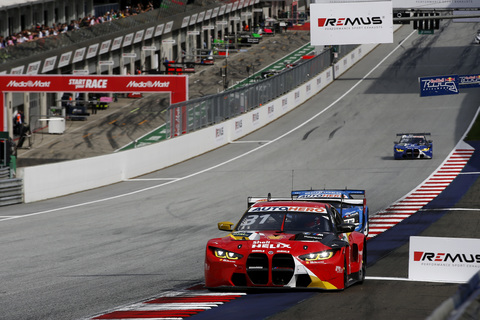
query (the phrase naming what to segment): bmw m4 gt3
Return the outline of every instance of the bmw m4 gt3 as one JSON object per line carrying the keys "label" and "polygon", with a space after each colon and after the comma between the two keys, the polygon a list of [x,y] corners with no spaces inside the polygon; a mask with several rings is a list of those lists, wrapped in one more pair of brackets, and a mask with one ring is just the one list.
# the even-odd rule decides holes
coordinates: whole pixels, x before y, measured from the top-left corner
{"label": "bmw m4 gt3", "polygon": [[334,290],[342,290],[355,283],[361,283],[365,280],[366,264],[366,238],[364,234],[354,231],[356,225],[344,223],[341,215],[332,205],[319,201],[285,199],[275,199],[269,198],[261,198],[249,207],[236,225],[230,222],[218,222],[219,229],[230,232],[226,237],[210,239],[206,246],[205,271],[205,286],[209,289],[239,289],[290,288]]}
{"label": "bmw m4 gt3", "polygon": [[431,159],[433,156],[433,141],[427,139],[427,136],[432,135],[429,133],[398,133],[397,136],[401,136],[400,141],[394,143],[394,157],[396,160],[401,159]]}

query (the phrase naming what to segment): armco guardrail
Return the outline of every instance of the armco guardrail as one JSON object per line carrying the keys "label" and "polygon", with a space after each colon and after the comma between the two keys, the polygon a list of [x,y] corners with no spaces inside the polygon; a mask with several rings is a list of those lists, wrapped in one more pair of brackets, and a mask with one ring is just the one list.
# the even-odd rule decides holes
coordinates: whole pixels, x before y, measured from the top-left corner
{"label": "armco guardrail", "polygon": [[6,166],[5,167],[1,166],[0,167],[0,180],[3,179],[7,179],[11,178],[10,173],[10,167]]}
{"label": "armco guardrail", "polygon": [[15,178],[17,179],[0,179],[0,206],[4,206],[9,205],[21,203],[23,202],[23,183],[22,179]]}
{"label": "armco guardrail", "polygon": [[438,307],[434,311],[426,320],[447,320],[478,319],[480,315],[480,272],[477,272],[467,283],[460,285],[456,294],[445,301]]}
{"label": "armco guardrail", "polygon": [[[16,169],[17,176],[24,180],[24,202],[32,202],[60,196],[103,186],[149,173],[183,161],[227,144],[248,134],[275,120],[303,103],[312,97],[333,81],[333,68],[329,67],[300,86],[278,98],[267,103],[261,107],[242,114],[236,117],[209,127],[184,135],[140,148],[128,150],[109,155]],[[354,50],[356,54],[348,54],[338,62],[345,70],[361,59],[374,48],[377,44],[361,45]]]}

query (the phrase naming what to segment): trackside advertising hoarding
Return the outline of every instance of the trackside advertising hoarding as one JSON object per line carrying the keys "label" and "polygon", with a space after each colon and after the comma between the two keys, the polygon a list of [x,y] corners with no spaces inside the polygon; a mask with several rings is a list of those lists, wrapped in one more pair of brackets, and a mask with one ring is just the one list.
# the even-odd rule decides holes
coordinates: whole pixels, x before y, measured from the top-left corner
{"label": "trackside advertising hoarding", "polygon": [[458,77],[458,81],[459,87],[464,88],[479,88],[480,86],[480,74],[473,74],[471,75],[459,75]]}
{"label": "trackside advertising hoarding", "polygon": [[458,79],[458,75],[447,75],[445,76],[423,77],[419,78],[420,88],[420,96],[428,96],[445,95],[458,94],[459,92]]}
{"label": "trackside advertising hoarding", "polygon": [[460,238],[428,237],[410,237],[409,252],[409,279],[420,281],[447,282],[462,283],[466,282],[475,274],[480,271],[480,239]]}
{"label": "trackside advertising hoarding", "polygon": [[376,1],[374,2],[348,3],[319,3],[311,4],[310,8],[311,24],[310,22],[311,40],[311,45],[322,45],[366,44],[375,43],[393,43],[393,28],[392,5],[391,1]]}
{"label": "trackside advertising hoarding", "polygon": [[140,75],[129,76],[101,75],[84,76],[68,75],[13,75],[0,75],[0,131],[7,131],[7,121],[6,117],[7,111],[4,101],[4,92],[95,92],[110,93],[119,92],[123,93],[138,92],[170,92],[171,104],[188,100],[188,77],[180,75],[171,76],[159,75],[150,75],[146,76]]}

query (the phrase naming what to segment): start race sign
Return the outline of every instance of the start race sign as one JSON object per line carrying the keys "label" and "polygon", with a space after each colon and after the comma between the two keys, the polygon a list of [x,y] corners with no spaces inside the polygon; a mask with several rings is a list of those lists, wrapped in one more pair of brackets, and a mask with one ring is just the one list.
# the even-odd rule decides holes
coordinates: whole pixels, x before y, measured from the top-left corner
{"label": "start race sign", "polygon": [[0,75],[0,106],[3,110],[0,113],[0,131],[6,131],[6,107],[4,103],[4,92],[83,92],[124,93],[139,92],[143,93],[162,92],[169,92],[171,104],[186,101],[188,98],[188,77],[180,75],[171,76],[159,75],[149,75],[145,76],[139,75],[130,76],[86,75],[82,76],[78,75]]}

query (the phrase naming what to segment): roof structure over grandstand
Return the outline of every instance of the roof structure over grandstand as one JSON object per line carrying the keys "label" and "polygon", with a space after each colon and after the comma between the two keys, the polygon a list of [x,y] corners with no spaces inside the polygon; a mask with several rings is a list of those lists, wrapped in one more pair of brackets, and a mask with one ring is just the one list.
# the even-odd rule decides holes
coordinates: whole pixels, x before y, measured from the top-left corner
{"label": "roof structure over grandstand", "polygon": [[2,10],[21,6],[25,6],[35,4],[45,3],[49,2],[53,2],[55,0],[2,0],[0,3],[0,10]]}

